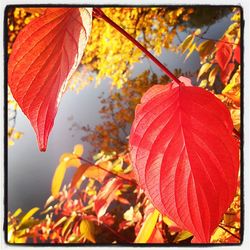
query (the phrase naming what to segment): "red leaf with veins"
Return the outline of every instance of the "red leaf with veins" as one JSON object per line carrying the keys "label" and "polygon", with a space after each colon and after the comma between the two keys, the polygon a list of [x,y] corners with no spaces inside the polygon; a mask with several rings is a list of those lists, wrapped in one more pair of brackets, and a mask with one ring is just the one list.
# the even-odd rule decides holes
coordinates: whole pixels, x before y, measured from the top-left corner
{"label": "red leaf with veins", "polygon": [[30,121],[36,133],[40,150],[45,152],[49,134],[53,126],[59,103],[68,81],[76,69],[80,62],[91,28],[91,9],[75,8],[48,8],[44,14],[28,24],[19,34],[14,42],[13,49],[8,62],[8,82],[12,93],[15,99],[24,113]]}
{"label": "red leaf with veins", "polygon": [[[218,225],[223,215],[232,201],[236,190],[239,165],[238,146],[232,135],[233,125],[228,109],[215,96],[202,88],[190,86],[179,86],[171,84],[154,86],[146,92],[136,110],[135,119],[132,126],[130,137],[130,156],[140,185],[156,208],[163,214],[167,216],[183,229],[191,231],[199,242],[209,242],[211,234]],[[183,77],[179,79],[184,83],[189,80]]]}
{"label": "red leaf with veins", "polygon": [[219,65],[222,70],[226,70],[225,69],[230,61],[230,60],[232,56],[233,51],[232,46],[229,42],[230,42],[226,36],[225,38],[221,40],[222,41],[216,43],[216,46],[217,50],[215,55],[215,59],[216,61]]}

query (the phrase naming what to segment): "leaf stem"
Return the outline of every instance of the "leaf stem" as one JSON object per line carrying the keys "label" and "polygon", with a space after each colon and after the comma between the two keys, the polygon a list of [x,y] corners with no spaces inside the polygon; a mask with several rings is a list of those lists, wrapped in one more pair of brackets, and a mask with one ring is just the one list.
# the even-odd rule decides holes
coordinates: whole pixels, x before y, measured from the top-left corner
{"label": "leaf stem", "polygon": [[157,59],[143,46],[128,33],[122,28],[114,22],[108,17],[105,14],[100,8],[94,8],[93,11],[93,15],[98,18],[98,17],[101,18],[112,26],[128,39],[133,43],[153,61],[165,74],[175,82],[180,85],[182,85],[182,82],[171,72]]}

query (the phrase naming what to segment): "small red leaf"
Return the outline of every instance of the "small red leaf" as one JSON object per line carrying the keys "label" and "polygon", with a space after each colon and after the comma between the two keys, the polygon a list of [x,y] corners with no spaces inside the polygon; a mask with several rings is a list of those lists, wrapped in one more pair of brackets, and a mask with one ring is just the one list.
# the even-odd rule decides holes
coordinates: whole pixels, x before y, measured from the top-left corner
{"label": "small red leaf", "polygon": [[220,74],[221,80],[225,85],[227,84],[230,78],[232,72],[233,72],[235,65],[234,63],[229,63],[227,67],[226,66],[225,70],[221,70]]}
{"label": "small red leaf", "polygon": [[230,60],[232,56],[233,51],[232,46],[233,45],[229,44],[229,40],[225,37],[224,39],[219,42],[216,43],[216,47],[217,49],[215,57],[216,62],[217,62],[222,70],[226,70],[225,69],[230,61]]}
{"label": "small red leaf", "polygon": [[241,59],[241,52],[240,45],[237,45],[234,51],[234,58],[233,56],[234,60],[236,60],[240,65],[241,61],[240,63]]}
{"label": "small red leaf", "polygon": [[91,28],[91,9],[75,8],[50,8],[45,11],[45,14],[37,18],[26,26],[18,35],[14,43],[12,52],[9,59],[8,66],[8,81],[12,94],[24,113],[30,121],[36,133],[40,150],[45,152],[49,134],[53,126],[59,103],[68,81],[80,62]]}
{"label": "small red leaf", "polygon": [[94,210],[99,218],[103,216],[106,212],[107,209],[111,203],[115,198],[115,193],[123,183],[122,184],[122,180],[117,178],[112,178],[114,179],[110,179],[100,190],[97,196],[94,206]]}
{"label": "small red leaf", "polygon": [[172,88],[172,83],[161,87],[152,87],[159,90],[154,96],[150,89],[142,99],[144,100],[137,109],[130,136],[130,156],[140,185],[156,208],[163,214],[167,216],[183,229],[191,231],[200,242],[209,242],[211,234],[218,225],[223,215],[232,201],[236,190],[239,165],[238,148],[237,143],[232,135],[233,125],[229,112],[223,103],[218,100],[213,94],[199,87],[181,86]]}

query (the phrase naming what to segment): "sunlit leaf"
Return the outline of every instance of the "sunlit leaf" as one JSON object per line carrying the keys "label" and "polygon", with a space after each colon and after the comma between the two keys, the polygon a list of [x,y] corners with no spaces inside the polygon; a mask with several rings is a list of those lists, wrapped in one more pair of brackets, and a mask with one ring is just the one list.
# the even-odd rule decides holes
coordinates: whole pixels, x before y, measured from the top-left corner
{"label": "sunlit leaf", "polygon": [[189,51],[184,60],[185,61],[186,61],[196,48],[196,43],[193,43],[191,47],[190,46]]}
{"label": "sunlit leaf", "polygon": [[102,187],[97,196],[95,201],[94,208],[95,211],[98,217],[99,217],[103,216],[106,212],[106,211],[110,204],[114,199],[115,193],[118,189],[123,183],[121,179],[117,178],[112,178],[103,186]]}
{"label": "sunlit leaf", "polygon": [[16,217],[22,213],[22,209],[20,208],[18,208],[13,214],[13,215],[11,216]]}
{"label": "sunlit leaf", "polygon": [[199,79],[199,78],[211,68],[212,64],[210,63],[207,63],[203,64],[199,71],[197,78],[198,81]]}
{"label": "sunlit leaf", "polygon": [[68,219],[66,218],[68,217],[64,216],[62,217],[53,225],[53,229],[54,229],[63,223]]}
{"label": "sunlit leaf", "polygon": [[52,180],[51,191],[52,196],[55,197],[56,197],[59,192],[65,175],[66,171],[66,166],[65,162],[61,162],[57,167]]}
{"label": "sunlit leaf", "polygon": [[221,81],[226,85],[230,79],[230,77],[235,67],[235,64],[233,63],[229,63],[225,69],[226,70],[221,70],[220,74],[221,78]]}
{"label": "sunlit leaf", "polygon": [[232,45],[228,43],[230,42],[227,37],[224,37],[221,41],[216,43],[216,46],[217,50],[215,56],[215,58],[217,62],[222,70],[226,70],[225,69],[230,61],[233,52]]}
{"label": "sunlit leaf", "polygon": [[76,215],[73,215],[69,218],[68,219],[65,223],[62,229],[62,236],[65,236],[66,232],[70,225],[75,219]]}
{"label": "sunlit leaf", "polygon": [[165,241],[161,232],[158,228],[155,227],[150,237],[147,242],[148,243],[154,243],[161,244],[165,242]]}
{"label": "sunlit leaf", "polygon": [[71,182],[71,187],[74,188],[75,188],[78,183],[84,174],[85,172],[90,166],[86,165],[81,165],[77,170],[74,175]]}
{"label": "sunlit leaf", "polygon": [[177,242],[185,240],[193,236],[193,234],[188,231],[183,231],[179,233],[178,234],[175,238],[174,241],[174,243],[178,243]]}
{"label": "sunlit leaf", "polygon": [[[147,98],[142,98],[141,104],[137,107],[130,135],[130,153],[134,170],[137,174],[137,181],[155,207],[161,214],[166,215],[180,227],[192,232],[199,242],[209,242],[211,235],[219,223],[223,215],[230,205],[236,192],[239,166],[239,151],[238,144],[233,135],[233,123],[229,112],[224,104],[210,92],[198,87],[184,85],[173,87],[174,84],[167,84],[165,89],[155,95],[150,94],[151,99]],[[181,80],[185,85],[185,79]]]}
{"label": "sunlit leaf", "polygon": [[181,53],[185,53],[187,49],[189,49],[191,47],[194,40],[194,36],[191,34],[189,35],[185,38],[185,40],[179,45],[179,49],[183,52]]}
{"label": "sunlit leaf", "polygon": [[74,149],[73,154],[77,155],[78,156],[82,156],[84,151],[83,145],[79,144],[78,144],[74,146]]}
{"label": "sunlit leaf", "polygon": [[8,82],[13,96],[26,116],[28,117],[36,133],[40,151],[45,151],[47,146],[47,140],[53,126],[59,103],[62,95],[66,88],[68,81],[80,63],[83,53],[91,28],[92,14],[91,16],[92,9],[86,8],[48,8],[44,14],[33,20],[21,30],[14,42],[13,47],[8,63]]}
{"label": "sunlit leaf", "polygon": [[214,84],[214,83],[217,76],[217,74],[219,70],[219,68],[215,66],[210,72],[209,75],[208,79],[210,87],[211,86]]}
{"label": "sunlit leaf", "polygon": [[52,196],[50,196],[46,201],[46,202],[44,206],[45,209],[50,203],[51,205],[51,201],[52,202],[56,199]]}
{"label": "sunlit leaf", "polygon": [[202,61],[209,56],[210,56],[212,51],[214,50],[215,46],[215,42],[211,40],[207,40],[203,42],[198,46],[198,51]]}
{"label": "sunlit leaf", "polygon": [[159,211],[158,211],[155,209],[152,213],[148,215],[148,216],[145,220],[134,242],[135,243],[147,243],[156,225],[159,215]]}
{"label": "sunlit leaf", "polygon": [[28,221],[39,209],[38,207],[35,207],[33,208],[26,213],[22,219],[19,225],[20,226]]}
{"label": "sunlit leaf", "polygon": [[[109,171],[110,170],[114,167],[110,161],[106,161],[104,162],[100,162],[99,164],[97,165],[89,166],[86,170],[84,174],[85,177],[94,179],[102,183],[105,178],[109,172],[105,171],[105,169]],[[98,165],[99,165],[101,168],[98,167]],[[104,169],[101,169],[102,168]]]}
{"label": "sunlit leaf", "polygon": [[85,238],[93,243],[96,243],[94,236],[94,226],[93,222],[86,220],[82,220],[80,224],[80,232]]}
{"label": "sunlit leaf", "polygon": [[132,205],[123,215],[123,218],[128,221],[132,221],[134,216],[134,209]]}

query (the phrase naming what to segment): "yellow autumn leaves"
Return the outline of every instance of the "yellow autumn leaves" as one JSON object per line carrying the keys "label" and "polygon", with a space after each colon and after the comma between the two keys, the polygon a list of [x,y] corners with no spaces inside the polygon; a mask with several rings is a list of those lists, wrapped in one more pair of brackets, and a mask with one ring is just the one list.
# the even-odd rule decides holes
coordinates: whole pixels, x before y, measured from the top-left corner
{"label": "yellow autumn leaves", "polygon": [[59,161],[59,165],[57,167],[52,180],[51,191],[52,195],[55,196],[59,193],[65,174],[68,167],[74,167],[78,168],[81,164],[81,160],[78,158],[81,157],[84,151],[83,146],[79,144],[77,144],[74,148],[73,152],[71,153],[66,153],[61,156]]}

